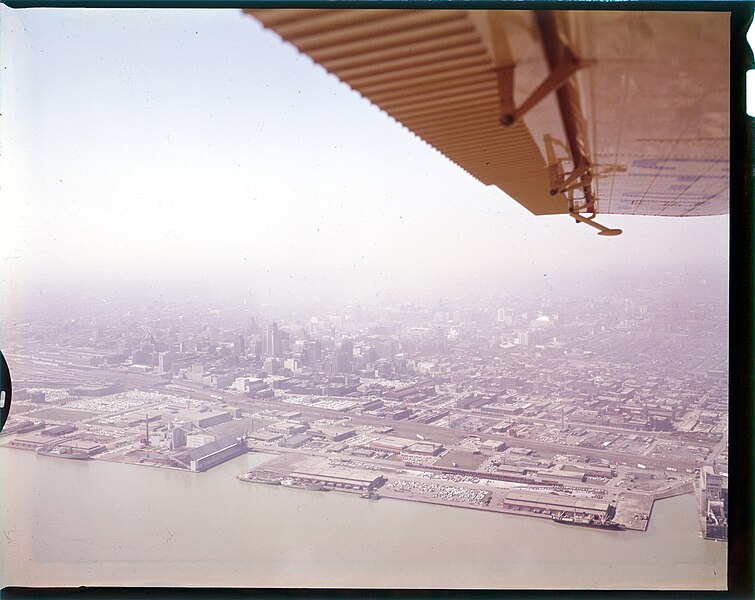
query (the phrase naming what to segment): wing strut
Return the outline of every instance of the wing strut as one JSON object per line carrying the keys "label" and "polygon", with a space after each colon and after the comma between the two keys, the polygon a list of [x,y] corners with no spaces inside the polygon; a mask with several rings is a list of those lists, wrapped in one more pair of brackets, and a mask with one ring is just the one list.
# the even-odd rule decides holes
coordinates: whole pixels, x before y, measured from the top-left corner
{"label": "wing strut", "polygon": [[[569,214],[579,223],[585,223],[599,230],[599,235],[618,235],[623,232],[619,229],[610,229],[594,221],[597,211],[592,182],[594,177],[593,166],[588,157],[587,140],[578,89],[571,77],[579,70],[591,65],[593,61],[582,60],[576,56],[561,33],[553,11],[534,11],[550,74],[517,109],[513,104],[513,64],[498,68],[498,79],[501,98],[501,124],[508,127],[520,120],[528,111],[549,94],[555,92],[560,115],[566,135],[572,170],[566,175],[561,167],[552,168],[559,176],[552,181],[551,196],[566,194],[569,204]],[[574,192],[581,192],[584,202],[579,205],[575,203]],[[582,212],[591,213],[585,217]]]}
{"label": "wing strut", "polygon": [[505,65],[497,69],[499,88],[501,92],[501,125],[510,126],[521,120],[525,114],[551,93],[559,89],[568,82],[569,78],[579,70],[590,65],[594,61],[587,61],[579,60],[567,47],[563,58],[559,59],[559,64],[553,68],[548,76],[530,95],[519,107],[515,107],[514,98],[514,87],[513,82],[515,65],[511,64]]}
{"label": "wing strut", "polygon": [[594,221],[596,214],[586,217],[577,212],[570,210],[570,215],[574,218],[577,223],[584,223],[598,229],[598,235],[609,236],[621,235],[622,231],[621,229],[606,227]]}

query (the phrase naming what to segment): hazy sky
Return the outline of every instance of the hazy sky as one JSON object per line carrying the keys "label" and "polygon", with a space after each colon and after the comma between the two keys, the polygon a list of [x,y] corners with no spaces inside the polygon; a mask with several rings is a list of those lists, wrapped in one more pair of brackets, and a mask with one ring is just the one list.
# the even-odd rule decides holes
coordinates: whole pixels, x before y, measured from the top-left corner
{"label": "hazy sky", "polygon": [[357,285],[367,290],[384,286],[415,288],[460,276],[607,269],[620,275],[623,269],[641,267],[682,268],[686,265],[727,265],[729,216],[685,219],[603,216],[605,225],[625,229],[619,238],[605,238],[563,216],[535,217],[496,188],[486,188],[307,58],[237,10],[158,10],[0,9],[2,204],[3,233],[0,239],[3,290],[10,291],[59,279],[84,283],[105,275],[127,282],[151,276],[168,280],[230,280],[249,286],[287,278],[302,283],[302,294],[322,283],[334,289]]}

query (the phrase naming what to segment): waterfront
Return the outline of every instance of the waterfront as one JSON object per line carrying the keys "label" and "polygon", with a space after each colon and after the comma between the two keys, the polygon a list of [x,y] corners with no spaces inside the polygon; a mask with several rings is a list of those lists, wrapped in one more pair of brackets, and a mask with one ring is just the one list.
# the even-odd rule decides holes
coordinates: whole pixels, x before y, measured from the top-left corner
{"label": "waterfront", "polygon": [[99,461],[67,461],[10,449],[0,449],[0,519],[3,527],[0,542],[0,584],[47,586],[84,585],[301,586],[470,587],[724,588],[726,581],[726,545],[700,539],[694,499],[689,495],[657,502],[646,533],[600,531],[558,525],[542,520],[388,500],[368,501],[346,494],[329,494],[242,483],[235,476],[263,462],[262,454],[244,455],[206,473],[198,474]]}

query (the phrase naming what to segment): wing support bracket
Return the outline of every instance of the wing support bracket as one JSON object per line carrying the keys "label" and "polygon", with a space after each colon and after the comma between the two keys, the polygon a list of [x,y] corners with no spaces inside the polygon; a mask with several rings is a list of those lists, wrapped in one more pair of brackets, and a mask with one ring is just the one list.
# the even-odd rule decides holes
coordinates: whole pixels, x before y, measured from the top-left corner
{"label": "wing support bracket", "polygon": [[550,191],[550,195],[554,196],[582,188],[587,185],[592,181],[592,176],[589,164],[585,160],[573,170],[559,186],[554,186]]}
{"label": "wing support bracket", "polygon": [[522,119],[524,115],[550,94],[561,88],[577,71],[594,63],[592,60],[582,60],[576,57],[566,46],[562,60],[550,73],[546,78],[529,96],[519,107],[515,107],[514,96],[514,76],[515,64],[505,65],[496,69],[501,103],[501,114],[500,121],[502,125],[508,127],[513,125]]}
{"label": "wing support bracket", "polygon": [[579,213],[577,209],[570,208],[569,212],[571,217],[573,217],[577,223],[584,223],[598,230],[598,235],[609,236],[616,236],[621,234],[623,230],[616,228],[609,228],[594,221],[596,214],[594,213],[589,216],[585,216]]}

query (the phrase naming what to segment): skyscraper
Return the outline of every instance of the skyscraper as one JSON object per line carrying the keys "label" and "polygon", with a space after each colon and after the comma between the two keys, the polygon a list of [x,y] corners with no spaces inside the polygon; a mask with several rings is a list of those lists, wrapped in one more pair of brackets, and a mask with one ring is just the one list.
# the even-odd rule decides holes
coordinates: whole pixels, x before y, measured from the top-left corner
{"label": "skyscraper", "polygon": [[513,325],[513,309],[499,308],[497,312],[497,321],[506,325]]}
{"label": "skyscraper", "polygon": [[265,354],[268,356],[273,356],[277,357],[281,355],[281,338],[277,323],[274,322],[268,326],[266,331],[265,344]]}
{"label": "skyscraper", "polygon": [[235,340],[234,345],[234,354],[237,356],[245,356],[246,352],[245,343],[245,339],[243,334],[238,334]]}

